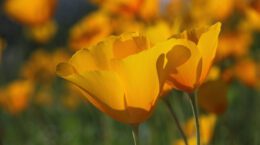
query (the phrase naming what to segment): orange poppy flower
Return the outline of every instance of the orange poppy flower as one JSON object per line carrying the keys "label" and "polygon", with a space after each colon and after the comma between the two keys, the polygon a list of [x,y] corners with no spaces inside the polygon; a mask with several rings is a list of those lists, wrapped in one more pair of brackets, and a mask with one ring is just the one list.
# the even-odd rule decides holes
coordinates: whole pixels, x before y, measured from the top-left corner
{"label": "orange poppy flower", "polygon": [[100,5],[102,10],[106,11],[107,13],[111,13],[117,15],[118,15],[129,18],[138,17],[139,17],[144,20],[149,20],[154,18],[158,16],[160,5],[159,0],[92,0],[92,2],[93,2]]}
{"label": "orange poppy flower", "polygon": [[51,53],[46,51],[42,49],[39,49],[32,54],[28,61],[24,64],[22,69],[21,71],[21,75],[22,77],[35,82],[44,84],[48,84],[52,82],[54,77],[55,77],[55,68],[57,64],[64,61],[69,58],[69,57],[65,51],[63,51],[60,49]]}
{"label": "orange poppy flower", "polygon": [[48,42],[53,38],[57,31],[57,24],[53,21],[48,21],[44,23],[45,24],[35,26],[28,28],[26,32],[27,32],[28,37],[35,41],[35,42],[43,44]]}
{"label": "orange poppy flower", "polygon": [[241,60],[235,65],[234,69],[234,73],[235,77],[241,81],[243,83],[248,86],[254,87],[257,83],[257,68],[256,64],[253,60],[249,59],[243,59]]}
{"label": "orange poppy flower", "polygon": [[99,12],[97,12],[93,13],[84,18],[79,22],[74,25],[71,29],[69,34],[69,46],[74,50],[78,50],[81,48],[86,48],[95,44],[100,41],[106,37],[111,33],[112,33],[111,22],[109,17],[106,13],[97,11]]}
{"label": "orange poppy flower", "polygon": [[217,60],[221,60],[231,56],[234,57],[239,57],[243,56],[247,54],[251,44],[252,44],[252,36],[250,32],[239,31],[237,32],[229,32],[224,34],[220,36],[219,41],[216,57]]}
{"label": "orange poppy flower", "polygon": [[147,38],[137,33],[126,33],[119,36],[110,37],[94,46],[87,49],[82,49],[75,53],[67,63],[62,63],[58,65],[56,71],[59,76],[75,84],[80,88],[87,99],[96,107],[103,112],[109,115],[113,118],[121,122],[129,124],[138,124],[146,120],[150,116],[155,105],[158,99],[159,89],[159,83],[156,66],[158,55],[158,49],[150,48],[150,44]]}
{"label": "orange poppy flower", "polygon": [[17,114],[23,111],[28,107],[29,103],[29,98],[31,97],[33,90],[33,85],[30,81],[18,80],[11,83],[5,88],[4,87],[2,91],[1,89],[0,100],[0,102],[3,107],[9,112],[12,114]]}
{"label": "orange poppy flower", "polygon": [[40,25],[50,19],[54,12],[54,10],[56,6],[57,1],[55,0],[6,0],[4,6],[6,14],[15,20],[23,24],[32,26],[33,25]]}
{"label": "orange poppy flower", "polygon": [[202,84],[206,78],[214,59],[218,42],[218,37],[220,30],[221,25],[222,24],[218,23],[206,29],[199,29],[191,31],[186,31],[179,35],[173,37],[176,37],[176,41],[182,41],[179,44],[174,46],[172,50],[168,51],[166,54],[166,64],[164,68],[164,73],[161,73],[161,79],[165,80],[164,88],[168,88],[162,91],[163,92],[169,90],[169,88],[175,88],[190,93],[192,92]]}

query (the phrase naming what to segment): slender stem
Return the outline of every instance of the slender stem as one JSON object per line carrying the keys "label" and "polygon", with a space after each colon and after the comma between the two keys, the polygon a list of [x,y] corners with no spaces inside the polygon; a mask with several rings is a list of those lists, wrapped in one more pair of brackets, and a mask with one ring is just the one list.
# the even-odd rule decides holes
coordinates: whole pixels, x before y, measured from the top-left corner
{"label": "slender stem", "polygon": [[174,120],[181,135],[185,144],[185,145],[189,145],[188,144],[187,138],[183,130],[176,114],[173,109],[172,105],[171,104],[168,100],[164,98],[163,100],[165,103]]}
{"label": "slender stem", "polygon": [[139,136],[139,125],[132,125],[132,132],[134,143],[134,145],[140,145]]}
{"label": "slender stem", "polygon": [[197,101],[197,91],[195,91],[195,93],[191,93],[189,96],[192,108],[193,114],[195,118],[196,131],[197,141],[197,145],[200,145],[200,128],[199,115]]}

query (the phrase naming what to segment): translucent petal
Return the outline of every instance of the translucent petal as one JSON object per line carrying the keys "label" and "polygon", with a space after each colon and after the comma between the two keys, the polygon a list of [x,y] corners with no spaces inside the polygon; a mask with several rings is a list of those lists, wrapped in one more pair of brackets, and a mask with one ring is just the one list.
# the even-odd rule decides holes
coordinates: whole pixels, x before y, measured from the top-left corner
{"label": "translucent petal", "polygon": [[[101,102],[111,108],[115,110],[123,110],[125,109],[124,98],[124,89],[120,80],[118,76],[114,72],[106,71],[90,71],[83,73],[78,73],[76,69],[71,65],[67,63],[62,63],[57,66],[57,74],[67,80],[73,83],[85,91],[92,96],[94,100],[99,100],[96,102]],[[99,105],[101,104],[93,104],[97,107],[101,106]]]}
{"label": "translucent petal", "polygon": [[153,105],[154,105],[155,101],[158,96],[159,92],[159,82],[157,74],[156,64],[158,56],[157,52],[149,49],[134,55],[132,55],[121,61],[115,62],[115,68],[118,73],[122,79],[124,84],[124,86],[126,93],[126,105],[129,107],[141,108],[146,110],[150,110]]}
{"label": "translucent petal", "polygon": [[216,51],[217,50],[218,38],[220,31],[221,27],[221,23],[217,22],[219,23],[217,23],[209,28],[205,33],[201,34],[199,41],[197,46],[202,56],[202,72],[200,80],[200,83],[202,83],[205,79],[212,64],[215,57]]}
{"label": "translucent petal", "polygon": [[167,55],[166,53],[167,61],[165,68],[165,72],[166,71],[168,75],[167,79],[169,83],[166,85],[174,85],[173,87],[178,88],[176,89],[184,90],[188,92],[192,91],[197,83],[197,76],[198,78],[197,72],[201,56],[196,46],[193,42],[187,40],[181,39],[177,39],[179,40],[175,40],[175,44],[169,49]]}

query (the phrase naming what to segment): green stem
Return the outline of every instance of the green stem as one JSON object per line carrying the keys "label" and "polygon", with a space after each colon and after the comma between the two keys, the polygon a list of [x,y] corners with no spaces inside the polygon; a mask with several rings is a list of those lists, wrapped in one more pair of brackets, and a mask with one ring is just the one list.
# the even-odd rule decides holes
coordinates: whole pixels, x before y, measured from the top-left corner
{"label": "green stem", "polygon": [[200,128],[199,115],[197,101],[197,91],[195,91],[195,93],[191,93],[191,94],[187,96],[189,96],[192,108],[193,114],[195,118],[196,133],[197,139],[197,145],[200,145]]}
{"label": "green stem", "polygon": [[185,145],[189,145],[188,144],[187,138],[183,130],[176,114],[174,111],[172,106],[170,102],[165,98],[163,100],[165,103],[174,120],[181,135],[185,144]]}
{"label": "green stem", "polygon": [[139,125],[132,125],[132,132],[134,143],[134,145],[140,145],[139,136]]}

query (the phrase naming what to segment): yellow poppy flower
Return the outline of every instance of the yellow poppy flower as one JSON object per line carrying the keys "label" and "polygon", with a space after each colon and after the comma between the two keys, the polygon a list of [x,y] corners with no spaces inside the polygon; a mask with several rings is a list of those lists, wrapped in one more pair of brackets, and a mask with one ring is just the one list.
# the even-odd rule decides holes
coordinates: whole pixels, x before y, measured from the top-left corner
{"label": "yellow poppy flower", "polygon": [[26,25],[37,25],[42,24],[48,20],[49,20],[53,13],[56,6],[57,1],[55,0],[6,0],[4,5],[5,11],[10,17],[19,22]]}
{"label": "yellow poppy flower", "polygon": [[28,28],[26,32],[27,32],[28,37],[30,37],[32,39],[36,42],[40,43],[44,44],[42,43],[47,43],[48,41],[52,39],[55,34],[57,30],[57,26],[55,22],[53,21],[47,21],[47,22],[41,25],[39,25]]}
{"label": "yellow poppy flower", "polygon": [[160,4],[160,0],[143,0],[143,2],[139,9],[139,16],[144,20],[150,20],[155,18],[159,16]]}
{"label": "yellow poppy flower", "polygon": [[41,49],[39,49],[32,54],[28,61],[24,64],[22,69],[21,71],[21,75],[22,77],[35,82],[40,83],[46,84],[52,82],[54,77],[55,77],[55,68],[57,64],[64,61],[69,58],[69,57],[66,52],[61,50],[61,49],[55,51],[51,53],[43,50]]}
{"label": "yellow poppy flower", "polygon": [[[191,9],[188,14],[191,20],[191,23],[198,24],[206,24],[213,21],[221,21],[226,19],[231,15],[234,10],[235,6],[235,1],[233,0],[227,0],[229,1],[223,0],[191,0],[191,5],[192,5]],[[188,23],[190,23],[189,21]]]}
{"label": "yellow poppy flower", "polygon": [[101,9],[109,13],[117,14],[124,16],[131,17],[136,14],[140,7],[143,2],[144,1],[136,0],[93,0],[91,1],[101,6]]}
{"label": "yellow poppy flower", "polygon": [[219,41],[216,57],[217,60],[221,60],[231,56],[234,57],[239,57],[247,55],[251,44],[252,44],[252,36],[250,32],[240,31],[236,32],[229,32],[224,34],[220,36]]}
{"label": "yellow poppy flower", "polygon": [[71,29],[69,35],[69,46],[74,50],[78,50],[81,48],[86,48],[90,46],[95,44],[100,41],[106,37],[112,32],[112,28],[110,19],[108,15],[103,12],[98,12],[100,11],[88,15],[88,16],[83,18],[80,22],[76,23]]}
{"label": "yellow poppy flower", "polygon": [[107,13],[111,13],[113,14],[122,16],[128,18],[139,17],[144,20],[150,20],[157,17],[159,13],[159,11],[160,5],[159,0],[92,0],[92,2],[97,4],[100,5],[101,9],[107,12]]}
{"label": "yellow poppy flower", "polygon": [[229,17],[232,13],[235,7],[234,8],[235,4],[235,1],[233,0],[213,0],[207,1],[209,0],[204,0],[207,4],[205,6],[207,10],[208,13],[205,13],[210,15],[214,18],[218,20],[224,20]]}
{"label": "yellow poppy flower", "polygon": [[33,86],[32,82],[24,80],[18,80],[11,83],[5,88],[1,88],[0,105],[4,107],[4,109],[12,114],[17,114],[25,110],[29,104],[29,100],[32,94],[33,90]]}
{"label": "yellow poppy flower", "polygon": [[[243,83],[248,86],[254,87],[257,83],[257,68],[256,64],[253,60],[249,59],[243,59],[241,60],[235,65],[234,69],[234,73],[235,77],[241,81]],[[244,71],[245,70],[247,71]]]}
{"label": "yellow poppy flower", "polygon": [[176,34],[176,41],[182,42],[177,45],[175,45],[173,49],[167,52],[166,57],[167,62],[165,66],[163,75],[167,75],[164,78],[166,88],[176,88],[184,91],[190,93],[200,86],[206,78],[214,59],[218,42],[218,36],[220,32],[221,23],[216,23],[216,24],[206,29],[198,29],[194,31],[186,31],[178,36]]}
{"label": "yellow poppy flower", "polygon": [[207,81],[216,80],[220,78],[221,76],[221,70],[219,66],[212,66],[209,72],[207,77]]}
{"label": "yellow poppy flower", "polygon": [[241,13],[244,19],[242,21],[241,20],[239,25],[240,25],[246,29],[248,31],[259,31],[260,29],[260,4],[259,0],[252,0],[248,1],[242,0],[238,0],[236,4],[237,8]]}
{"label": "yellow poppy flower", "polygon": [[109,115],[113,118],[121,122],[129,124],[137,124],[146,120],[150,115],[157,101],[159,90],[159,83],[156,66],[158,55],[158,49],[150,48],[150,43],[147,38],[137,33],[126,33],[119,36],[110,37],[94,46],[87,49],[82,49],[75,53],[68,62],[59,64],[56,70],[58,75],[80,87],[86,98],[96,107],[103,112]]}
{"label": "yellow poppy flower", "polygon": [[259,32],[260,28],[260,12],[259,12],[252,8],[248,8],[245,10],[246,20],[245,22],[244,20],[244,24],[245,26],[243,27],[247,27],[250,28],[254,30],[258,30]]}

